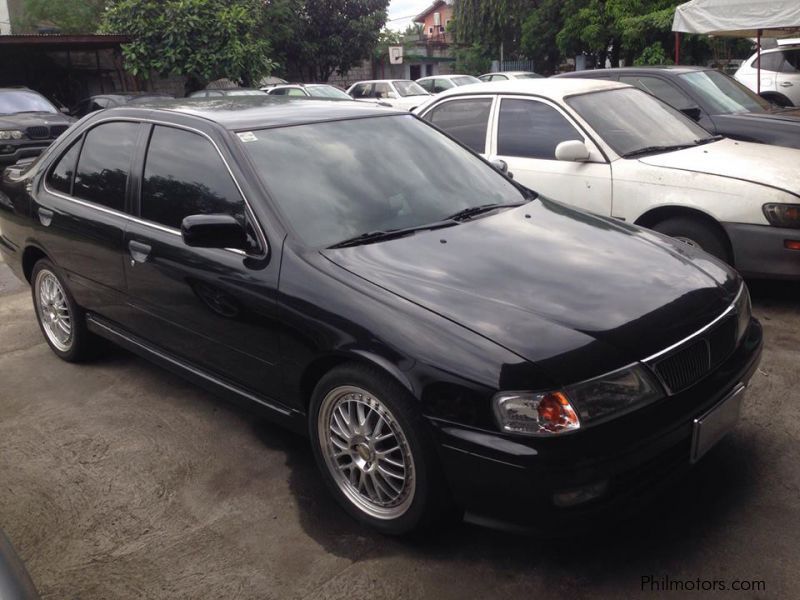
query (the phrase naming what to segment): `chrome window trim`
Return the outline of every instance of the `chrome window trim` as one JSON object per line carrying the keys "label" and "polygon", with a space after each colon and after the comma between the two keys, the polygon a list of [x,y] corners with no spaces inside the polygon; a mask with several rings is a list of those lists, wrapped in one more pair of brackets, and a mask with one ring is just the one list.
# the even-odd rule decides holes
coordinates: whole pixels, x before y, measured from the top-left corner
{"label": "chrome window trim", "polygon": [[647,364],[675,350],[706,332],[734,311],[741,295],[746,287],[743,281],[738,292],[733,301],[722,313],[706,325],[685,338],[658,352],[640,361]]}
{"label": "chrome window trim", "polygon": [[[81,136],[100,124],[110,122],[123,122],[146,123],[171,127],[188,131],[198,134],[208,140],[212,145],[225,166],[227,171],[234,183],[244,203],[248,216],[254,224],[256,233],[262,246],[262,252],[257,255],[251,255],[255,258],[263,258],[269,254],[269,246],[260,223],[256,218],[251,206],[228,162],[215,141],[207,134],[200,130],[189,126],[148,118],[124,117],[109,117],[97,120],[89,127],[80,131]],[[43,176],[42,185],[47,192],[60,198],[112,215],[121,217],[129,221],[171,234],[181,236],[180,230],[136,217],[127,213],[108,208],[91,202],[51,190],[47,184],[47,179],[50,171],[48,168]],[[247,256],[252,256],[242,250],[225,248],[226,251]],[[78,157],[75,167],[76,171],[81,157]]]}

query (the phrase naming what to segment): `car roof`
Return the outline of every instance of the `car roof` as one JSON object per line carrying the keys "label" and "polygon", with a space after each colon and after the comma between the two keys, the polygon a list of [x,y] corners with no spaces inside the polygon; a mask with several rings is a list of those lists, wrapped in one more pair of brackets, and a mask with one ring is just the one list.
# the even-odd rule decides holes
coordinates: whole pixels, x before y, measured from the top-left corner
{"label": "car roof", "polygon": [[216,123],[229,130],[245,130],[374,116],[383,116],[392,114],[409,115],[408,111],[396,110],[370,103],[332,99],[312,99],[307,97],[275,96],[265,94],[262,96],[250,96],[203,98],[185,98],[169,100],[159,100],[133,108],[129,106],[110,109],[108,112],[129,111],[128,114],[146,118],[154,111],[167,115],[171,113],[199,117]]}
{"label": "car roof", "polygon": [[475,94],[500,94],[504,93],[513,94],[533,94],[556,99],[575,94],[588,92],[630,87],[629,85],[613,81],[575,78],[565,79],[540,78],[542,79],[517,79],[485,82],[457,87],[446,91],[436,96],[437,100],[447,96]]}
{"label": "car roof", "polygon": [[716,70],[710,67],[683,65],[655,65],[651,66],[639,66],[611,68],[593,69],[563,73],[553,76],[557,78],[582,77],[591,77],[590,73],[596,73],[599,75],[603,73],[610,74],[623,74],[629,72],[668,72],[678,74],[692,72]]}

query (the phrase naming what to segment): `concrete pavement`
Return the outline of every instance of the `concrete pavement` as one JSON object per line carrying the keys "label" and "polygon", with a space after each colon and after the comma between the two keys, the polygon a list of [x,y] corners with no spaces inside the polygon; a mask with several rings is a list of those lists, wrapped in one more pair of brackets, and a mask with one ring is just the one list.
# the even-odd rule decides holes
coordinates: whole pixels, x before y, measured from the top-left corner
{"label": "concrete pavement", "polygon": [[587,598],[652,597],[657,593],[641,587],[642,576],[679,580],[764,580],[764,592],[720,592],[713,597],[770,598],[800,596],[798,540],[800,536],[800,286],[787,284],[752,285],[756,313],[765,327],[767,342],[762,366],[749,388],[742,423],[683,480],[642,515],[613,531],[553,543],[459,524],[414,541],[384,538],[353,523],[323,489],[307,442],[224,402],[121,350],[113,350],[93,364],[71,365],[58,360],[45,344],[35,322],[28,288],[19,285],[0,263],[0,526],[12,541],[44,598],[371,598]]}

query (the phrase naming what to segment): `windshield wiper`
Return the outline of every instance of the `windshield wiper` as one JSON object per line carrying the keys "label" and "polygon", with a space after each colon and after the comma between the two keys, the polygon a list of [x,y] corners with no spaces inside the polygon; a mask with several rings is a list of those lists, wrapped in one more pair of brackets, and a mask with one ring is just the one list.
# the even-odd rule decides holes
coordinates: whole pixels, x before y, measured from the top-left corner
{"label": "windshield wiper", "polygon": [[461,221],[466,220],[483,213],[500,208],[510,208],[520,206],[526,202],[515,202],[513,203],[491,203],[463,209],[447,217],[446,220]]}
{"label": "windshield wiper", "polygon": [[695,145],[701,145],[721,140],[725,136],[719,135],[713,135],[708,137],[695,140]]}
{"label": "windshield wiper", "polygon": [[623,159],[646,154],[665,152],[684,149],[696,146],[697,142],[687,144],[663,145],[648,146],[622,154]]}
{"label": "windshield wiper", "polygon": [[437,229],[452,226],[458,223],[453,220],[448,219],[412,227],[384,230],[380,230],[368,232],[344,240],[327,247],[329,249],[342,248],[402,237],[420,231]]}

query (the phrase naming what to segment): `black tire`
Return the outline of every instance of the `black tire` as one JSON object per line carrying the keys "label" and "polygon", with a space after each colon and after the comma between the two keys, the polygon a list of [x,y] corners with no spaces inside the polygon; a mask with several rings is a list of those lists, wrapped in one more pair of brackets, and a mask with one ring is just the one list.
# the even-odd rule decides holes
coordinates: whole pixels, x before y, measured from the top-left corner
{"label": "black tire", "polygon": [[[309,414],[309,429],[315,459],[328,488],[344,509],[357,520],[385,534],[400,535],[411,533],[433,524],[448,511],[448,496],[434,444],[432,433],[411,396],[399,383],[377,369],[357,364],[346,364],[331,370],[318,383],[312,395]],[[335,422],[333,411],[335,407],[376,401],[388,412],[380,433],[395,433],[395,424],[399,427],[408,451],[399,453],[412,463],[402,470],[403,475],[412,474],[401,483],[403,491],[410,490],[399,508],[390,506],[387,511],[404,510],[399,514],[376,516],[370,513],[372,500],[366,498],[369,490],[365,488],[362,494],[360,481],[357,490],[352,483],[348,489],[348,480],[353,481],[353,474],[345,475],[334,466],[342,461],[352,466],[357,478],[371,465],[380,465],[380,458],[357,467],[356,460],[361,458],[354,449],[356,445],[372,447],[375,438],[358,443],[352,439],[346,443],[350,445],[351,451],[338,450],[343,456],[334,459],[332,452],[337,450],[330,440],[337,439],[340,444],[344,439],[326,432]],[[368,413],[364,426],[381,418],[376,413]],[[367,396],[359,394],[347,394],[342,390],[355,389],[368,392]],[[388,443],[402,446],[401,442],[392,437]],[[386,484],[390,478],[374,473]],[[372,491],[378,489],[373,478]],[[353,499],[353,494],[360,494],[361,498]],[[348,398],[361,398],[351,402]],[[399,454],[391,454],[394,459]]]}
{"label": "black tire", "polygon": [[689,244],[697,247],[723,261],[730,264],[731,260],[726,239],[723,233],[716,227],[709,225],[698,219],[689,217],[673,217],[655,224],[652,229],[666,235],[677,238]]}
{"label": "black tire", "polygon": [[[84,312],[75,302],[63,278],[49,259],[40,259],[33,267],[31,278],[32,297],[38,323],[46,342],[58,357],[69,362],[79,362],[91,357],[98,341],[86,328]],[[67,341],[61,344],[54,339],[54,335],[47,330],[50,325],[45,324],[44,310],[41,299],[45,282],[50,276],[56,279],[63,295],[63,301],[69,316],[71,332]]]}

